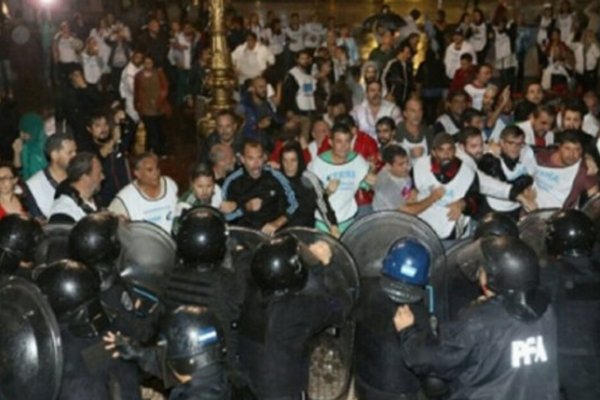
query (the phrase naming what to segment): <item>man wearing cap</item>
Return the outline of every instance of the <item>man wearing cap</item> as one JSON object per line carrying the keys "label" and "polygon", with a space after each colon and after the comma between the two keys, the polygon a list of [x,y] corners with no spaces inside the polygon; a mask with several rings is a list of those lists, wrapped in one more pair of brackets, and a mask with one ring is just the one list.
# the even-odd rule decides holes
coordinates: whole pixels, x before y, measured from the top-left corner
{"label": "man wearing cap", "polygon": [[418,158],[415,163],[413,170],[414,184],[418,194],[416,199],[421,200],[429,195],[431,191],[440,186],[445,188],[445,195],[418,215],[431,226],[442,240],[458,239],[464,236],[471,216],[476,213],[480,197],[478,179],[475,171],[456,156],[456,149],[453,137],[446,133],[439,133],[433,141],[433,148],[430,156]]}

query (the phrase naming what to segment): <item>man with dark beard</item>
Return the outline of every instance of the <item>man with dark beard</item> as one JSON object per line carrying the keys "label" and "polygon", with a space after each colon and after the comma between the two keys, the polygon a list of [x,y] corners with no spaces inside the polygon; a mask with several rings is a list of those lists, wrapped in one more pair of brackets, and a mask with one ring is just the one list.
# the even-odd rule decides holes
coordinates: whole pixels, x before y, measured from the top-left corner
{"label": "man with dark beard", "polygon": [[418,158],[413,166],[413,175],[414,185],[418,192],[417,199],[421,200],[430,195],[431,191],[440,186],[444,186],[445,192],[444,196],[418,215],[431,226],[441,239],[446,240],[459,239],[465,234],[469,221],[469,216],[476,215],[480,196],[478,178],[476,172],[456,156],[456,149],[453,137],[446,133],[440,133],[434,139],[430,156]]}
{"label": "man with dark beard", "polygon": [[260,141],[269,153],[273,149],[273,136],[276,130],[280,127],[282,122],[273,106],[267,99],[267,80],[261,76],[254,78],[246,96],[242,103],[244,108],[245,122],[243,129],[243,137]]}
{"label": "man with dark beard", "polygon": [[118,110],[113,117],[113,125],[109,124],[108,119],[105,114],[96,111],[89,119],[86,127],[89,137],[82,150],[96,154],[100,161],[106,178],[103,182],[99,194],[100,202],[100,206],[106,207],[119,191],[131,181],[130,171],[127,163],[126,150],[126,141],[121,140],[123,132],[127,127],[125,123],[125,114],[122,110]]}
{"label": "man with dark beard", "polygon": [[301,50],[296,57],[296,66],[291,69],[285,78],[283,83],[281,111],[285,113],[291,112],[297,115],[307,116],[316,110],[315,99],[314,95],[316,88],[316,80],[311,74],[310,68],[312,64],[312,58],[309,52],[305,50]]}

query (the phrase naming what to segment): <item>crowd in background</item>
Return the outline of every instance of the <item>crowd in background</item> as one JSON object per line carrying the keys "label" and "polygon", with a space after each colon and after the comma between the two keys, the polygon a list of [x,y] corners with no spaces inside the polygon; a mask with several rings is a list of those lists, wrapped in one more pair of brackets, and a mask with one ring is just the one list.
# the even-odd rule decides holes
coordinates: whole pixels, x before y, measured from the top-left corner
{"label": "crowd in background", "polygon": [[[537,208],[578,208],[598,192],[598,139],[600,103],[597,96],[600,22],[599,3],[593,0],[585,9],[576,9],[566,0],[539,7],[538,27],[524,26],[522,12],[500,1],[489,14],[478,8],[469,9],[456,21],[448,21],[443,10],[429,16],[416,9],[401,17],[386,5],[360,29],[316,14],[240,14],[229,8],[225,14],[226,33],[236,80],[234,109],[216,114],[216,130],[191,144],[197,164],[180,165],[172,140],[205,116],[211,97],[211,50],[209,9],[201,10],[197,18],[183,14],[178,20],[168,20],[163,6],[151,9],[140,26],[130,26],[115,12],[93,17],[76,12],[61,22],[41,12],[36,24],[22,20],[19,10],[2,18],[0,33],[0,215],[20,213],[51,221],[77,221],[87,214],[106,208],[129,219],[152,221],[170,232],[185,209],[206,203],[222,210],[231,223],[257,228],[270,235],[285,226],[310,226],[338,235],[358,217],[375,211],[393,209],[421,216],[446,241],[466,236],[482,215],[493,210],[516,218]],[[190,175],[189,188],[179,188],[174,180],[161,174],[160,163],[171,162]],[[145,151],[135,155],[134,147],[143,132]],[[366,36],[375,38],[374,47],[364,54]],[[28,109],[27,103],[38,95],[40,107]]]}

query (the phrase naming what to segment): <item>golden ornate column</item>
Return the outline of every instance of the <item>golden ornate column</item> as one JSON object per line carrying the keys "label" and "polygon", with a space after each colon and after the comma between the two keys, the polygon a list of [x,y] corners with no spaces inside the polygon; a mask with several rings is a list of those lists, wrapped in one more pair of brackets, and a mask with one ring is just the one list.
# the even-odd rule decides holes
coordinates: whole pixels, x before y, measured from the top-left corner
{"label": "golden ornate column", "polygon": [[224,12],[225,8],[224,4],[224,0],[210,0],[211,20],[211,39],[212,55],[210,85],[212,94],[212,98],[209,104],[207,114],[199,121],[200,134],[207,135],[214,130],[215,124],[215,117],[219,111],[232,109],[234,105],[232,94],[235,82],[231,60],[230,52],[227,45]]}

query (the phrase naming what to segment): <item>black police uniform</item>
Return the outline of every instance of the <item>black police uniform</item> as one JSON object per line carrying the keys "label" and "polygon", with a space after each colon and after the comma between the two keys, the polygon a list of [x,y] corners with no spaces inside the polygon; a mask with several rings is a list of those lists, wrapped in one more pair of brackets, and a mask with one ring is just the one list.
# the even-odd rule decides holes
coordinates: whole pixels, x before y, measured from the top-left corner
{"label": "black police uniform", "polygon": [[199,371],[191,375],[191,380],[187,383],[176,386],[170,393],[169,400],[224,400],[229,399],[229,385],[223,367],[207,368],[205,370]]}
{"label": "black police uniform", "polygon": [[226,255],[225,261],[216,267],[203,270],[193,268],[181,264],[167,277],[164,295],[164,301],[167,309],[173,309],[181,305],[194,305],[207,307],[215,313],[224,329],[228,352],[232,357],[236,352],[236,341],[234,329],[239,315],[239,311],[243,298],[244,289],[240,282],[238,277],[231,268],[226,267],[227,263],[232,263],[232,255]]}
{"label": "black police uniform", "polygon": [[557,299],[558,339],[558,351],[559,371],[561,388],[567,399],[587,400],[600,399],[600,365],[599,361],[600,351],[600,263],[588,257],[564,257],[556,262],[560,283]]}
{"label": "black police uniform", "polygon": [[[361,292],[358,302],[356,317],[355,352],[355,384],[357,395],[360,399],[371,400],[401,400],[416,399],[420,388],[420,381],[407,367],[403,359],[401,349],[398,343],[397,334],[392,323],[398,304],[392,301],[380,287],[379,277],[361,280]],[[409,305],[415,316],[416,324],[425,331],[429,330],[429,320],[428,311],[423,301]]]}
{"label": "black police uniform", "polygon": [[507,311],[503,303],[503,296],[497,296],[473,306],[464,312],[456,322],[451,323],[442,330],[439,344],[426,346],[422,345],[423,333],[415,326],[399,332],[404,358],[408,366],[420,374],[432,373],[442,378],[450,381],[451,394],[448,399],[486,400],[491,399],[524,400],[551,400],[558,399],[558,386],[556,344],[556,320],[553,309],[549,306],[539,318],[531,321],[520,320]]}
{"label": "black police uniform", "polygon": [[159,312],[147,313],[141,311],[136,308],[136,303],[138,299],[130,287],[117,276],[112,284],[107,288],[102,290],[100,294],[100,299],[107,313],[112,321],[113,328],[124,335],[135,339],[143,343],[150,341],[156,334],[158,327]]}
{"label": "black police uniform", "polygon": [[136,400],[141,399],[136,364],[111,358],[110,354],[104,350],[103,335],[113,329],[99,299],[100,283],[98,276],[92,269],[82,264],[69,260],[62,260],[40,270],[36,277],[36,282],[48,299],[60,324],[64,363],[63,377],[58,400],[76,400],[85,399],[94,400],[119,399]]}
{"label": "black police uniform", "polygon": [[308,385],[308,378],[310,357],[308,343],[314,335],[328,327],[343,321],[347,303],[351,302],[349,295],[343,288],[335,289],[327,289],[337,286],[324,284],[326,279],[342,281],[341,277],[321,265],[310,267],[308,282],[305,288],[299,292],[291,291],[278,296],[265,297],[260,290],[251,283],[241,312],[239,325],[240,339],[240,361],[251,382],[252,389],[260,400],[291,400],[302,399]]}
{"label": "black police uniform", "polygon": [[64,366],[62,383],[59,394],[58,400],[104,400],[108,399],[141,400],[140,385],[138,378],[138,369],[136,363],[111,358],[109,353],[104,351],[102,337],[110,328],[96,336],[86,338],[73,335],[67,326],[61,326],[61,336],[63,348]]}

